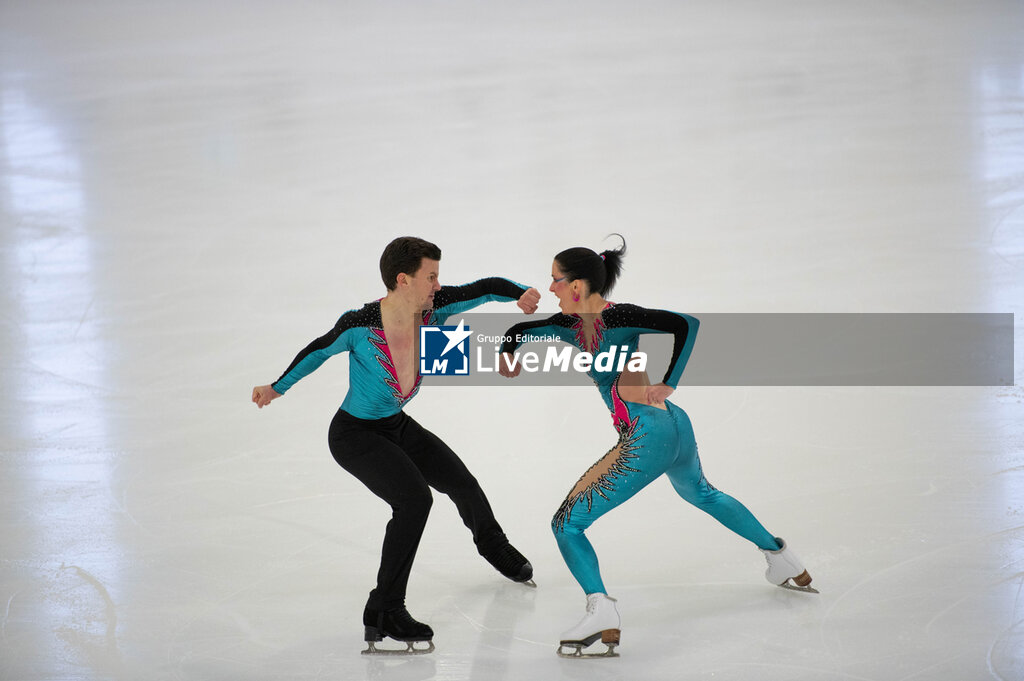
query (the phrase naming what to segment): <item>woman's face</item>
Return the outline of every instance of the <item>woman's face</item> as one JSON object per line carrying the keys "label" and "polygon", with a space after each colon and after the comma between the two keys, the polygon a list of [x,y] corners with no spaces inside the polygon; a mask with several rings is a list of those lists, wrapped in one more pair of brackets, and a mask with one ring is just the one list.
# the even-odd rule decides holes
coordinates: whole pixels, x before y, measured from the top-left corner
{"label": "woman's face", "polygon": [[560,310],[565,314],[570,314],[574,313],[579,303],[573,300],[574,290],[574,285],[578,287],[577,282],[570,282],[557,261],[553,261],[551,270],[552,282],[548,290],[558,298]]}

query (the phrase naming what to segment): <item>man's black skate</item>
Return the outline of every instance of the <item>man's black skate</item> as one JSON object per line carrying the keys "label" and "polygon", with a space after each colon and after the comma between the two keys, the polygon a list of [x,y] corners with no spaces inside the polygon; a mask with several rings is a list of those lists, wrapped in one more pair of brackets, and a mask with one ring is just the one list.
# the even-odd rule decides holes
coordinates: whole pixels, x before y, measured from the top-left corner
{"label": "man's black skate", "polygon": [[[432,642],[433,632],[430,626],[414,620],[404,606],[386,611],[372,610],[368,608],[364,610],[363,619],[365,635],[364,639],[368,644],[368,648],[361,653],[365,654],[402,655],[428,654],[435,649]],[[383,640],[385,636],[407,644],[407,648],[403,650],[377,649],[374,644]],[[424,642],[429,645],[425,648],[417,648],[414,644],[418,642]]]}
{"label": "man's black skate", "polygon": [[527,584],[532,587],[537,585],[532,581],[533,571],[532,566],[522,554],[507,542],[483,554],[484,558],[504,576],[513,581]]}

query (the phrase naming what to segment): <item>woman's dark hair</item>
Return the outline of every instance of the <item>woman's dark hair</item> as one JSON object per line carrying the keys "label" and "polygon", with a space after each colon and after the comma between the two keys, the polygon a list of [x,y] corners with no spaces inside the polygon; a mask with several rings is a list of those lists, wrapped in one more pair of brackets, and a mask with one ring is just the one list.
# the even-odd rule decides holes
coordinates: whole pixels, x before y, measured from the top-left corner
{"label": "woman's dark hair", "polygon": [[614,250],[606,250],[599,253],[584,247],[576,247],[564,250],[555,256],[555,260],[568,281],[581,279],[586,281],[590,292],[605,296],[611,291],[622,270],[622,261],[626,251],[625,238],[620,234],[615,233],[622,241],[621,247]]}
{"label": "woman's dark hair", "polygon": [[441,252],[439,247],[432,243],[417,237],[398,237],[388,244],[383,253],[380,260],[380,269],[382,278],[388,290],[395,290],[397,283],[397,277],[401,272],[412,276],[420,269],[423,258],[441,261]]}

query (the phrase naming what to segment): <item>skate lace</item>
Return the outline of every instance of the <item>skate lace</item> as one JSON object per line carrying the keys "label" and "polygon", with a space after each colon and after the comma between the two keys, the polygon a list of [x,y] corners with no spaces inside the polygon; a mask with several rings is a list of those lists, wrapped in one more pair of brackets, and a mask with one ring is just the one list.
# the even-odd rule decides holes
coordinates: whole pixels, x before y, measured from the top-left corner
{"label": "skate lace", "polygon": [[415,620],[408,611],[408,610],[404,608],[394,610],[390,614],[393,622],[402,627],[410,627],[419,625],[420,623]]}
{"label": "skate lace", "polygon": [[500,547],[489,557],[492,564],[504,573],[513,572],[517,571],[526,561],[525,557],[509,543]]}

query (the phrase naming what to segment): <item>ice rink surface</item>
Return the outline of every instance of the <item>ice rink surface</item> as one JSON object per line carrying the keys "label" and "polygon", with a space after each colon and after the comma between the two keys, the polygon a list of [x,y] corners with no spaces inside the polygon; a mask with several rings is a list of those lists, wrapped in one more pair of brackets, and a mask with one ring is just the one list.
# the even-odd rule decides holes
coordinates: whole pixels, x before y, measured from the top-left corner
{"label": "ice rink surface", "polygon": [[584,600],[550,537],[549,518],[578,476],[616,441],[605,410],[593,388],[445,387],[425,388],[406,410],[452,445],[479,478],[509,536],[536,566],[536,591],[506,582],[480,559],[449,500],[438,494],[410,584],[409,611],[435,628],[436,653],[413,659],[365,659],[359,615],[374,578],[388,508],[334,463],[326,447],[326,428],[347,387],[347,358],[338,356],[262,412],[249,403],[251,386],[275,380],[302,346],[331,327],[339,314],[383,294],[376,259],[391,237],[414,233],[442,245],[442,283],[463,283],[494,272],[546,290],[552,254],[570,245],[607,246],[610,231],[625,234],[630,250],[614,300],[689,312],[1006,312],[1024,315],[1024,6],[1009,1],[698,2],[24,2],[0,1],[0,415],[0,680],[255,681],[285,679],[459,680],[1010,681],[1024,678],[1024,357],[1017,348],[1015,387],[694,387],[683,383],[672,399],[691,415],[710,482],[737,497],[802,556],[822,594],[796,594],[766,584],[761,554],[679,499],[661,479],[590,531],[624,621],[620,659],[566,662],[553,654],[558,635],[582,616]]}

